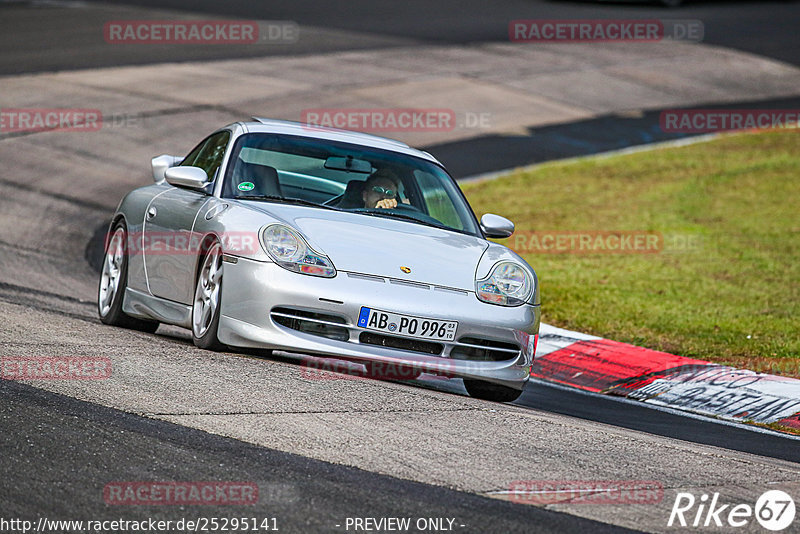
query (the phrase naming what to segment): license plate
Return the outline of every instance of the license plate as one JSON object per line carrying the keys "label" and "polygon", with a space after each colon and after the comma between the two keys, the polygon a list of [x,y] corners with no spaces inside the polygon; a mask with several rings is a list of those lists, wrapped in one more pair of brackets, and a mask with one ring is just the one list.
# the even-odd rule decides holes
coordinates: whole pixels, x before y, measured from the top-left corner
{"label": "license plate", "polygon": [[359,327],[381,332],[409,337],[435,340],[450,341],[454,340],[458,323],[453,321],[440,320],[399,314],[365,307],[361,307],[358,323]]}

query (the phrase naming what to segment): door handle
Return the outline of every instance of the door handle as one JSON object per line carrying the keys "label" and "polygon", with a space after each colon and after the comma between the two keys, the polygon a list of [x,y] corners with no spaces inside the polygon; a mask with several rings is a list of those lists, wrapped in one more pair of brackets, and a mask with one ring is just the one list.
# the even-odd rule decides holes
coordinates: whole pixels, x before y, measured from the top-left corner
{"label": "door handle", "polygon": [[155,217],[157,213],[157,209],[153,206],[152,206],[148,209],[147,214],[147,218],[148,220],[151,219]]}
{"label": "door handle", "polygon": [[228,204],[218,205],[213,207],[209,209],[205,216],[205,220],[210,220],[214,218],[228,208]]}

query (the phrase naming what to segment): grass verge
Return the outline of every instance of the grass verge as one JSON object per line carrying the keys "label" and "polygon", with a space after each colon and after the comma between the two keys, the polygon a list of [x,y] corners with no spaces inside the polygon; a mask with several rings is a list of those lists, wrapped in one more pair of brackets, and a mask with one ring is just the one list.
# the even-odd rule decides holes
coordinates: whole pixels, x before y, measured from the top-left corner
{"label": "grass verge", "polygon": [[[794,130],[731,135],[695,145],[563,163],[554,162],[531,170],[519,170],[496,180],[466,184],[463,188],[476,213],[498,213],[516,221],[516,235],[500,242],[516,250],[535,268],[540,279],[544,321],[554,325],[675,354],[771,373],[800,377],[800,134]],[[608,251],[614,242],[607,237],[619,231],[656,235],[657,245],[646,250]],[[590,235],[592,247],[580,249],[580,235]],[[559,235],[567,249],[553,252]]]}

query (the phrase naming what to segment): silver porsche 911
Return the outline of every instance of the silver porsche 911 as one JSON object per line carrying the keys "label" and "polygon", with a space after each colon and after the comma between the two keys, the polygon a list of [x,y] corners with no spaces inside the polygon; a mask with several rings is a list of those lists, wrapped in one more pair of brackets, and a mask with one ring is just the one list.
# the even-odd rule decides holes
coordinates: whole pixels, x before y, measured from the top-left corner
{"label": "silver porsche 911", "polygon": [[255,119],[226,126],[201,141],[186,157],[162,155],[151,161],[155,183],[132,191],[123,198],[110,224],[98,293],[98,310],[102,323],[153,332],[161,322],[191,329],[196,346],[216,351],[230,347],[276,349],[358,362],[380,375],[381,370],[396,365],[420,373],[461,378],[471,396],[498,401],[516,400],[528,379],[537,343],[540,318],[539,286],[534,270],[512,250],[486,239],[510,237],[515,225],[501,216],[486,214],[478,221],[456,183],[434,157],[400,142],[371,135],[274,120]]}

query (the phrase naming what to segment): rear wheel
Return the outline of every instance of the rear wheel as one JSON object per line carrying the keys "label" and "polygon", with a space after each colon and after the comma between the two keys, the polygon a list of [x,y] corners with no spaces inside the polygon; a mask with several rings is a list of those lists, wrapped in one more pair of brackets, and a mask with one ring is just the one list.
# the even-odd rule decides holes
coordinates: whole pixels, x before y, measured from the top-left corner
{"label": "rear wheel", "polygon": [[220,316],[223,269],[222,264],[222,249],[220,243],[215,241],[208,248],[201,261],[201,266],[198,273],[192,311],[192,330],[194,343],[197,347],[209,350],[220,351],[226,349],[225,345],[220,342],[217,335]]}
{"label": "rear wheel", "polygon": [[517,399],[522,394],[522,390],[520,390],[483,381],[476,380],[464,379],[464,385],[470,396],[475,398],[497,402],[511,402]]}
{"label": "rear wheel", "polygon": [[127,286],[128,258],[126,247],[127,232],[124,223],[120,222],[114,228],[111,237],[107,242],[100,277],[98,291],[98,312],[100,320],[105,324],[153,333],[157,330],[159,323],[155,321],[142,320],[125,314],[122,308],[125,291]]}

